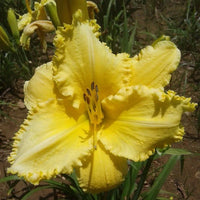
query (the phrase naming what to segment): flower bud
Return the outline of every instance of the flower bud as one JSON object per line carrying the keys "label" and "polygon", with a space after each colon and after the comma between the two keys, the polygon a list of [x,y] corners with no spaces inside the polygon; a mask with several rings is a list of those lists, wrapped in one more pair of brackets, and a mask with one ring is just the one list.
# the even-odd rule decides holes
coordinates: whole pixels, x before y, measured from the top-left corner
{"label": "flower bud", "polygon": [[8,23],[10,27],[12,34],[13,35],[15,39],[19,39],[19,32],[17,22],[17,20],[13,9],[9,8],[7,18]]}
{"label": "flower bud", "polygon": [[58,16],[57,9],[55,1],[50,1],[45,4],[45,9],[47,14],[50,18],[55,27],[60,26],[61,24]]}
{"label": "flower bud", "polygon": [[4,27],[0,26],[0,50],[7,50],[13,47],[12,46],[12,45],[7,34],[3,28]]}

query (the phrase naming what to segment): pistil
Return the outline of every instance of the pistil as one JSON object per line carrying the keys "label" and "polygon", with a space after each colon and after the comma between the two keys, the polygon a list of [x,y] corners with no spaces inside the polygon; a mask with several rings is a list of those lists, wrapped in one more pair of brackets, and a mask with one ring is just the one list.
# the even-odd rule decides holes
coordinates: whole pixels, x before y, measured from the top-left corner
{"label": "pistil", "polygon": [[93,81],[91,84],[91,87],[86,89],[86,91],[83,95],[84,101],[86,102],[88,110],[88,114],[93,131],[94,150],[95,149],[97,148],[97,126],[101,123],[104,116],[102,112],[101,105],[101,103],[99,99],[98,92],[98,87]]}

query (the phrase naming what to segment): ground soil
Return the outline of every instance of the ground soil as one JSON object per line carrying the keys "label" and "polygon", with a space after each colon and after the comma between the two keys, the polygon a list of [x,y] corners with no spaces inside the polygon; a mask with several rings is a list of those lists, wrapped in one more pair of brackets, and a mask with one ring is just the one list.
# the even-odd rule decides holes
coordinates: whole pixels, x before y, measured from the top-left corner
{"label": "ground soil", "polygon": [[[15,132],[19,129],[20,125],[26,117],[27,111],[23,103],[23,80],[20,84],[21,89],[18,90],[18,94],[17,96],[10,93],[10,91],[5,92],[1,98],[5,101],[10,103],[9,105],[1,107],[1,111],[6,115],[0,117],[0,178],[7,176],[6,169],[9,165],[7,161],[7,157],[11,150],[12,138]],[[163,190],[169,192],[173,193],[175,195],[174,199],[181,200],[187,200],[185,199],[194,200],[198,200],[200,196],[200,155],[194,155],[190,156],[184,156],[184,169],[181,175],[180,163],[177,164],[164,185]],[[198,134],[197,125],[197,121],[195,113],[189,114],[183,116],[182,123],[185,128],[186,133],[182,142],[173,145],[173,147],[185,149],[195,153],[200,153],[200,138]],[[53,192],[52,190],[45,190],[29,198],[35,200],[47,199],[49,200],[54,199]],[[18,199],[15,197],[9,197],[8,193],[10,185],[6,184],[0,184],[0,200],[13,199]],[[180,81],[176,82],[177,78],[182,76],[185,72],[180,68],[173,76],[171,86],[172,89],[179,90],[177,84],[181,84]],[[192,92],[191,94],[191,88],[187,85],[188,89],[185,92],[190,94],[195,101],[199,98],[198,93]],[[163,157],[161,160],[155,161],[153,166],[155,169],[161,164],[167,161],[167,157]],[[20,187],[26,186],[22,183],[17,186],[16,190],[19,190],[16,194],[19,198],[20,195]]]}
{"label": "ground soil", "polygon": [[[11,150],[12,138],[15,132],[19,129],[20,125],[26,117],[27,111],[23,103],[23,81],[19,81],[19,86],[14,93],[9,89],[0,94],[0,99],[10,104],[0,107],[0,178],[7,176],[6,169],[9,165],[7,161],[7,157]],[[162,189],[173,194],[175,200],[200,200],[200,155],[184,156],[184,168],[182,174],[180,168],[180,163],[177,163]],[[141,43],[147,45],[148,35],[142,34],[140,31],[145,30],[157,35],[162,33],[166,25],[160,18],[159,12],[164,13],[172,18],[180,19],[186,2],[180,0],[172,1],[168,0],[163,2],[169,2],[168,6],[165,9],[161,3],[157,5],[156,9],[146,7],[145,10],[139,9],[132,15],[133,19],[136,20],[139,25],[138,30],[141,33],[136,35],[136,39]],[[195,74],[194,62],[190,52],[182,55],[181,63],[179,69],[173,74],[171,83],[167,89],[173,89],[179,94],[188,97],[192,97],[192,102],[199,102],[200,96],[199,88],[200,74]],[[185,149],[195,153],[200,153],[200,139],[197,115],[198,110],[191,114],[185,114],[182,120],[182,124],[185,128],[185,135],[182,142],[173,145],[173,147]],[[10,195],[8,193],[11,186],[7,184],[0,184],[0,200],[6,200],[17,199],[17,197]],[[29,198],[32,200],[40,200],[44,199],[51,200],[55,199],[52,190],[47,190]],[[168,157],[164,157],[153,164],[154,168],[158,167],[166,161]],[[16,190],[25,186],[23,182],[17,186]],[[158,3],[163,1],[154,1]],[[18,197],[21,194],[16,193]],[[146,17],[150,15],[152,17]]]}

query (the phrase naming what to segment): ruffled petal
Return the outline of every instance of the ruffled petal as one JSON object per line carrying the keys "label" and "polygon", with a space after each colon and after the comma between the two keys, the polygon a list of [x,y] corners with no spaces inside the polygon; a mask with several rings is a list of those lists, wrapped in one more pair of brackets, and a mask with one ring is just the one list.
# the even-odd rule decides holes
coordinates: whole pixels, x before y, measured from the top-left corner
{"label": "ruffled petal", "polygon": [[105,119],[101,133],[100,140],[104,145],[106,149],[110,151],[115,155],[121,156],[136,161],[142,161],[148,158],[154,151],[157,147],[161,148],[174,142],[176,142],[182,139],[184,132],[183,128],[179,126],[182,113],[186,111],[193,111],[196,104],[190,102],[190,98],[176,96],[173,91],[169,91],[167,94],[157,89],[150,89],[144,86],[132,86],[134,87],[124,88],[119,91],[117,95],[111,96],[103,101],[102,106],[104,111]]}
{"label": "ruffled petal", "polygon": [[[56,29],[55,28],[51,21],[47,20],[38,20],[29,24],[25,27],[23,32],[20,38],[20,42],[23,47],[27,49],[29,49],[29,44],[31,35],[36,31],[37,31],[39,38],[40,36],[41,44],[46,44],[46,42],[44,36],[46,32],[52,32]],[[43,45],[43,50],[46,50],[46,45]]]}
{"label": "ruffled petal", "polygon": [[28,13],[24,14],[24,15],[19,17],[18,24],[18,28],[20,31],[24,29],[26,25],[27,26],[30,22],[31,24],[32,19],[32,15],[29,13]]}
{"label": "ruffled petal", "polygon": [[82,187],[84,191],[92,193],[97,193],[109,190],[116,187],[117,186],[123,181],[128,169],[127,160],[124,158],[112,155],[111,153],[104,148],[102,144],[98,144],[97,149],[93,151],[93,153],[90,157],[86,159],[82,167],[76,169],[77,174],[80,186],[81,187]]}
{"label": "ruffled petal", "polygon": [[84,102],[83,99],[83,93],[86,92],[86,89],[91,87],[91,83],[93,82],[98,85],[99,91],[99,98],[102,99],[109,95],[114,94],[123,86],[127,84],[130,79],[131,74],[130,65],[131,61],[127,54],[114,55],[108,47],[97,39],[94,32],[93,33],[95,27],[91,26],[87,23],[80,23],[75,19],[72,25],[66,25],[65,27],[61,27],[57,32],[57,35],[55,41],[55,45],[57,48],[53,61],[55,66],[54,73],[54,78],[56,82],[58,88],[61,94],[68,97],[72,99],[73,103],[73,106],[79,108],[80,104]]}
{"label": "ruffled petal", "polygon": [[82,166],[81,160],[84,156],[88,156],[93,146],[92,147],[91,135],[89,129],[89,123],[86,117],[83,114],[77,121],[72,118],[70,118],[66,115],[64,106],[53,101],[47,103],[39,104],[38,107],[30,111],[28,116],[24,123],[16,134],[14,138],[13,150],[8,159],[12,165],[8,170],[9,173],[17,174],[33,184],[38,184],[41,179],[49,179],[60,173],[72,173],[73,167]]}
{"label": "ruffled petal", "polygon": [[162,88],[168,84],[170,80],[171,76],[171,74],[177,67],[179,63],[180,59],[180,52],[175,45],[175,44],[169,41],[161,41],[153,44],[153,46],[148,46],[142,50],[141,51],[138,55],[133,58],[133,75],[132,84],[135,85],[145,85],[149,87],[158,88]]}
{"label": "ruffled petal", "polygon": [[47,101],[50,99],[55,99],[56,97],[56,95],[54,91],[54,83],[52,79],[52,72],[53,74],[52,67],[53,67],[52,62],[50,62],[48,63],[43,65],[37,68],[36,69],[34,76],[29,80],[31,81],[26,81],[24,87],[25,99],[24,99],[26,107],[29,109],[33,108],[34,107],[39,103]]}

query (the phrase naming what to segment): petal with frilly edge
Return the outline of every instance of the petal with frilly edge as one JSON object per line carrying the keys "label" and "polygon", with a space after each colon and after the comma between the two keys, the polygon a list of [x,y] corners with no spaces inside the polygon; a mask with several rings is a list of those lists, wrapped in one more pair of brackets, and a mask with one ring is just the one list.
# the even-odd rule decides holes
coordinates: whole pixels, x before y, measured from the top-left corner
{"label": "petal with frilly edge", "polygon": [[162,88],[168,84],[170,80],[171,76],[171,74],[177,67],[179,63],[180,59],[180,52],[177,48],[174,43],[164,40],[166,41],[161,41],[155,42],[152,46],[148,46],[145,48],[141,50],[141,52],[132,59],[133,69],[132,67],[133,73],[132,85],[145,85],[149,87],[158,88]]}
{"label": "petal with frilly edge", "polygon": [[98,144],[96,150],[94,150],[92,155],[85,160],[82,167],[76,169],[77,174],[80,186],[84,191],[92,193],[98,193],[100,192],[109,190],[116,187],[117,186],[123,181],[128,169],[127,160],[127,159],[120,157],[112,155],[111,153],[104,148],[102,144]]}
{"label": "petal with frilly edge", "polygon": [[41,179],[49,179],[60,173],[72,173],[73,167],[82,166],[81,159],[86,156],[90,155],[90,151],[92,150],[92,143],[89,130],[89,123],[87,119],[83,114],[78,121],[68,117],[65,112],[65,108],[54,101],[49,101],[51,102],[41,104],[36,108],[30,111],[28,116],[24,123],[14,137],[13,150],[8,159],[12,166],[8,170],[9,173],[17,174],[33,184],[38,184]]}
{"label": "petal with frilly edge", "polygon": [[193,111],[196,104],[190,103],[190,99],[184,97],[176,96],[174,92],[170,91],[166,94],[158,89],[150,89],[144,86],[134,86],[121,89],[117,95],[109,97],[103,101],[102,106],[104,111],[105,119],[99,140],[103,143],[106,149],[110,151],[115,155],[121,156],[136,161],[142,161],[148,158],[154,151],[157,147],[161,148],[174,142],[181,140],[185,131],[179,126],[182,113],[186,111]]}
{"label": "petal with frilly edge", "polygon": [[50,99],[55,99],[56,97],[56,95],[54,91],[54,83],[52,77],[52,72],[53,74],[52,67],[53,67],[52,62],[50,62],[48,63],[36,68],[34,76],[29,80],[31,81],[26,81],[24,87],[25,99],[24,99],[26,107],[29,109],[33,108],[34,107],[39,103],[47,101]]}
{"label": "petal with frilly edge", "polygon": [[[53,61],[55,68],[54,79],[61,94],[70,98],[73,100],[73,107],[79,108],[80,104],[83,103],[83,94],[86,90],[86,89],[91,87],[91,83],[93,82],[98,85],[99,91],[99,98],[102,99],[109,95],[114,94],[122,87],[126,85],[129,82],[131,74],[130,65],[131,65],[131,61],[127,54],[114,55],[111,51],[105,44],[100,42],[96,37],[93,31],[95,28],[88,23],[79,23],[75,17],[73,24],[74,25],[65,25],[65,27],[60,27],[57,33],[55,41],[55,45],[57,48]],[[76,18],[81,13],[77,12],[75,16]]]}

